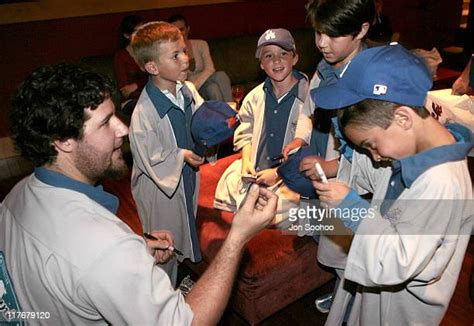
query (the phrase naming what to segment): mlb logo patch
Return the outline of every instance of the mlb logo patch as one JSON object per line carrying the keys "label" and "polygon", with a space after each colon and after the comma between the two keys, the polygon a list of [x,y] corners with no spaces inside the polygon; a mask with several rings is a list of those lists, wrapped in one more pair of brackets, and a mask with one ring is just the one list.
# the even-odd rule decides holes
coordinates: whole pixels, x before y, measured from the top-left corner
{"label": "mlb logo patch", "polygon": [[378,84],[375,84],[373,90],[373,94],[376,95],[385,95],[387,92],[387,86]]}

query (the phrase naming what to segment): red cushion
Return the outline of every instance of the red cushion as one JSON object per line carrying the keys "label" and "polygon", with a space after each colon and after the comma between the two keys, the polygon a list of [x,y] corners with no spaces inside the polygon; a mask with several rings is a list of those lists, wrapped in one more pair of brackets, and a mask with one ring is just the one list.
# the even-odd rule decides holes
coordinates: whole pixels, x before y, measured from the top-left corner
{"label": "red cushion", "polygon": [[[236,281],[236,290],[232,299],[232,307],[251,323],[257,323],[331,279],[332,275],[323,271],[318,267],[316,259],[317,246],[311,237],[299,237],[292,235],[284,235],[278,230],[268,229],[261,232],[248,243],[243,257],[239,274]],[[229,230],[233,215],[232,213],[214,209],[213,204],[215,189],[220,176],[224,171],[235,159],[239,158],[239,153],[219,160],[214,167],[208,164],[201,166],[201,179],[197,225],[203,261],[207,264],[214,258]]]}

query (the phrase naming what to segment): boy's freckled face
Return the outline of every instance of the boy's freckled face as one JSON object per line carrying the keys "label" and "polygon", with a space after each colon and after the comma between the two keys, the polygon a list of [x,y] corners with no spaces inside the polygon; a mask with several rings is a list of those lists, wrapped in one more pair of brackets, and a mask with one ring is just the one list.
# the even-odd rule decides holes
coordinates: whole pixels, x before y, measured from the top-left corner
{"label": "boy's freckled face", "polygon": [[362,127],[349,124],[344,130],[345,135],[351,142],[360,147],[369,151],[374,161],[398,160],[414,154],[416,153],[415,146],[414,137],[412,137],[405,131],[394,123],[386,129],[376,126],[370,127],[366,126]]}
{"label": "boy's freckled face", "polygon": [[187,78],[189,63],[186,47],[183,37],[180,37],[180,39],[176,41],[165,41],[159,45],[159,59],[155,61],[158,69],[158,75],[157,77],[159,85],[166,88],[171,87],[173,88],[177,81],[185,81]]}
{"label": "boy's freckled face", "polygon": [[349,61],[353,57],[358,53],[360,45],[360,40],[350,35],[346,36],[335,37],[331,37],[325,34],[316,31],[315,36],[315,42],[318,49],[321,53],[326,61],[330,64],[334,64],[337,66],[343,65]]}
{"label": "boy's freckled face", "polygon": [[262,49],[260,57],[260,66],[271,79],[278,82],[284,80],[291,75],[293,67],[298,61],[298,56],[291,51],[288,51],[276,45],[265,45]]}

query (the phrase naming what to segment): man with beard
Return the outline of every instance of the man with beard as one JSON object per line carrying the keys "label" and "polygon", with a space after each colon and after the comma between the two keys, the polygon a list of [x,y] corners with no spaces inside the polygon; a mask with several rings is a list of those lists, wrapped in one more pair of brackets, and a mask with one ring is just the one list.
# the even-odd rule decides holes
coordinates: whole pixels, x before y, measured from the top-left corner
{"label": "man with beard", "polygon": [[0,321],[20,321],[33,318],[41,324],[62,325],[66,324],[163,325],[199,323],[216,324],[226,305],[245,243],[269,223],[275,212],[276,196],[264,189],[253,188],[241,210],[235,216],[228,236],[213,262],[185,299],[179,291],[174,291],[166,274],[155,264],[166,262],[171,256],[172,237],[168,231],[152,231],[157,240],[146,242],[117,217],[118,199],[97,185],[105,176],[122,175],[127,169],[122,157],[121,145],[129,129],[117,118],[111,97],[112,87],[110,81],[99,75],[72,65],[63,64],[39,68],[20,87],[13,100],[11,119],[12,137],[21,153],[36,166],[34,173],[19,182],[7,196],[0,210],[0,278],[7,288],[8,304],[20,308],[0,317]]}

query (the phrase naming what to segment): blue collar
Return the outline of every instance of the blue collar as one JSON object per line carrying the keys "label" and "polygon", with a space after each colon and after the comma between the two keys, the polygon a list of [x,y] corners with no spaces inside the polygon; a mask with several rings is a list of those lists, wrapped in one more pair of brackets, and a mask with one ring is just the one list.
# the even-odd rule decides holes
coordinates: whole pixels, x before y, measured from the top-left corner
{"label": "blue collar", "polygon": [[456,139],[456,143],[437,147],[408,157],[401,160],[397,160],[392,163],[393,169],[393,173],[397,172],[401,170],[402,180],[406,188],[409,188],[418,177],[427,170],[432,167],[448,162],[464,160],[467,155],[474,145],[471,138],[471,131],[465,127],[455,123],[447,124],[445,126]]}
{"label": "blue collar", "polygon": [[[302,73],[295,69],[292,69],[292,74],[296,77],[298,81],[292,88],[288,93],[287,98],[288,98],[293,96],[298,98],[302,101],[306,100],[305,99],[304,96],[306,96],[306,92],[300,92],[299,89],[300,84],[302,80],[308,80],[306,75]],[[264,82],[263,88],[267,94],[271,94],[275,99],[276,100],[273,90],[273,86],[269,77],[266,77],[266,78]]]}
{"label": "blue collar", "polygon": [[37,178],[44,183],[55,187],[68,189],[82,193],[102,206],[114,214],[117,212],[119,205],[119,199],[115,196],[104,191],[101,185],[95,187],[91,185],[75,180],[57,172],[48,169],[43,167],[36,167],[34,173],[36,178]]}
{"label": "blue collar", "polygon": [[[161,119],[172,109],[180,109],[173,103],[171,101],[159,88],[155,86],[151,78],[149,78],[147,83],[145,87],[150,99],[159,115]],[[184,84],[180,91],[182,92],[185,99],[185,107],[191,104],[193,98],[191,93],[187,87]]]}
{"label": "blue collar", "polygon": [[332,68],[334,67],[325,61],[327,60],[321,60],[317,67],[317,73],[321,80],[325,80],[335,78],[339,79],[341,77],[339,77],[346,65],[340,67],[336,69]]}

